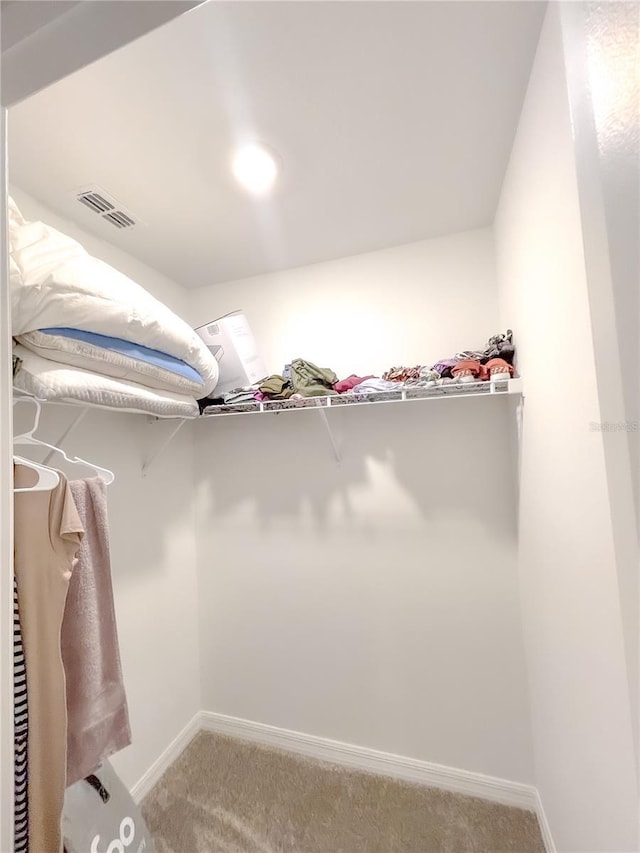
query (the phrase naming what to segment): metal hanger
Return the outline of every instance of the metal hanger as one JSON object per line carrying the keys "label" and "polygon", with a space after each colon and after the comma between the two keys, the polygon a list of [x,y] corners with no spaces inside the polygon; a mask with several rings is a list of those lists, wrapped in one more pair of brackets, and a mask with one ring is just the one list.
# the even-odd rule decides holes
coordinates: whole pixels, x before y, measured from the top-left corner
{"label": "metal hanger", "polygon": [[61,454],[64,460],[71,464],[77,464],[85,466],[91,469],[108,485],[114,482],[115,476],[113,472],[94,463],[88,461],[79,457],[70,457],[60,448],[48,443],[34,437],[34,434],[38,427],[42,408],[41,402],[36,397],[23,397],[14,401],[14,405],[19,402],[28,401],[33,403],[36,410],[34,424],[30,430],[14,437],[14,444],[21,445],[31,445],[48,448],[50,451]]}

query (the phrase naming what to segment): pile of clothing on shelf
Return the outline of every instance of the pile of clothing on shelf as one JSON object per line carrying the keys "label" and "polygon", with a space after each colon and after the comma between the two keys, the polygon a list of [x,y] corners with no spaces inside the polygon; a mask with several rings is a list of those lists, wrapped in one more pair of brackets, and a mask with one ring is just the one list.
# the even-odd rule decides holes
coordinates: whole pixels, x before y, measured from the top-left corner
{"label": "pile of clothing on shelf", "polygon": [[321,368],[309,361],[299,358],[286,365],[282,374],[273,374],[252,385],[234,389],[220,397],[205,397],[199,401],[201,412],[205,414],[240,405],[255,408],[255,404],[276,401],[287,401],[292,405],[304,403],[308,398],[345,395],[362,400],[371,399],[408,389],[434,389],[446,385],[462,386],[471,383],[507,380],[514,375],[515,350],[512,330],[492,336],[482,350],[466,350],[428,365],[392,367],[379,377],[372,375],[360,376],[353,374],[342,380],[329,368]]}
{"label": "pile of clothing on shelf", "polygon": [[446,358],[437,362],[432,366],[432,370],[438,373],[441,380],[450,379],[463,382],[508,379],[514,375],[515,348],[513,342],[513,331],[508,329],[506,333],[492,336],[483,350],[468,350],[457,353],[451,358]]}
{"label": "pile of clothing on shelf", "polygon": [[198,417],[197,399],[212,391],[218,380],[218,364],[195,330],[130,278],[88,253],[77,241],[42,222],[25,220],[14,201],[9,198],[9,234],[12,316],[14,388],[42,399],[148,413],[161,417]]}

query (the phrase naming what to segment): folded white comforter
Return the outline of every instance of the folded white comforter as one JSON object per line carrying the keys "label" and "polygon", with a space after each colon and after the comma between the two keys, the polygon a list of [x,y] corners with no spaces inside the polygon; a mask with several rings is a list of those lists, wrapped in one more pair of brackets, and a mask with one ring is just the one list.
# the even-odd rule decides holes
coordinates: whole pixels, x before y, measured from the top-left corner
{"label": "folded white comforter", "polygon": [[127,412],[144,413],[162,417],[196,418],[199,413],[198,403],[192,397],[154,389],[128,381],[98,374],[45,359],[17,344],[12,353],[20,358],[21,362],[13,380],[14,388],[41,399],[54,402],[75,403],[91,407],[114,409]]}
{"label": "folded white comforter", "polygon": [[89,255],[78,242],[41,222],[26,222],[10,198],[9,206],[10,274],[12,301],[13,334],[16,338],[36,330],[61,327],[71,328],[127,340],[182,360],[199,374],[203,381],[201,396],[207,396],[214,388],[218,378],[217,362],[206,346],[189,325],[135,282],[105,263]]}

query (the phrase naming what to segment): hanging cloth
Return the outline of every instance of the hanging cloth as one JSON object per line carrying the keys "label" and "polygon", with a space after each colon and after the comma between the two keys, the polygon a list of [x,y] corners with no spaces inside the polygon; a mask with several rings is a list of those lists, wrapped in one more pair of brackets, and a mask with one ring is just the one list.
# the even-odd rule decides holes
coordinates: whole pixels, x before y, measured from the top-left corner
{"label": "hanging cloth", "polygon": [[28,702],[25,659],[23,648],[16,579],[14,575],[13,607],[14,621],[14,634],[13,645],[14,653],[13,674],[14,696],[14,853],[27,853],[28,848]]}
{"label": "hanging cloth", "polygon": [[72,784],[94,772],[103,760],[132,743],[119,651],[111,575],[108,530],[106,485],[101,478],[70,481],[70,487],[85,533],[69,587],[62,626],[61,648],[65,672],[68,720],[67,733],[67,786]]}
{"label": "hanging cloth", "polygon": [[[16,493],[14,500],[14,563],[26,670],[28,701],[28,771],[29,849],[34,853],[58,853],[61,849],[61,818],[66,778],[66,707],[65,680],[60,647],[60,638],[65,601],[75,556],[84,532],[66,479],[61,474],[59,483],[52,491],[28,491]],[[14,480],[17,487],[28,487],[34,474],[19,464],[14,467]]]}

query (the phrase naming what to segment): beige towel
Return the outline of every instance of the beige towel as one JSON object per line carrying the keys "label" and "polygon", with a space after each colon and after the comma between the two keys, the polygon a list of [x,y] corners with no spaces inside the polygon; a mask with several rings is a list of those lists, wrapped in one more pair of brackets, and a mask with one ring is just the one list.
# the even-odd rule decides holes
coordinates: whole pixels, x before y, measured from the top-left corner
{"label": "beige towel", "polygon": [[71,490],[85,533],[69,586],[62,627],[61,647],[66,679],[67,713],[67,786],[92,773],[102,760],[131,743],[131,737],[126,698],[122,676],[113,598],[109,551],[106,493],[106,484],[98,478],[70,482]]}

